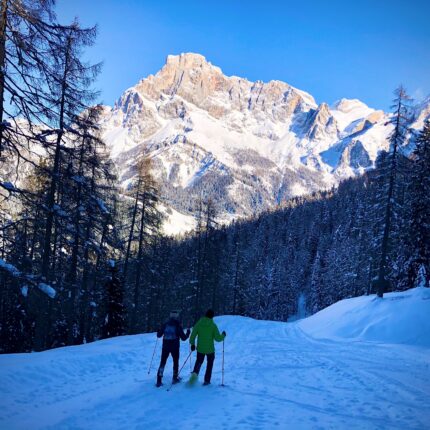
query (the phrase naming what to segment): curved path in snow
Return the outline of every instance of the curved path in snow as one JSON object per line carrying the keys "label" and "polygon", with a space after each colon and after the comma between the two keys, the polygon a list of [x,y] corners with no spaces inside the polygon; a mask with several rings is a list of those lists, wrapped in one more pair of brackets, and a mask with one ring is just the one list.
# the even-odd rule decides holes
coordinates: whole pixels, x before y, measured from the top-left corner
{"label": "curved path in snow", "polygon": [[[154,387],[157,362],[148,377],[147,371],[155,340],[155,335],[128,336],[39,353],[0,356],[0,429],[8,430],[59,429],[123,430],[142,429],[295,429],[428,429],[430,425],[430,352],[428,348],[402,345],[322,340],[317,340],[306,335],[296,323],[277,323],[227,316],[216,319],[221,330],[225,329],[229,335],[226,340],[225,387],[221,387],[221,344],[218,344],[212,385],[204,388],[200,383],[190,389],[183,382],[167,392],[166,386],[159,389]],[[169,382],[172,372],[170,359],[165,373],[165,383]],[[188,353],[188,343],[182,343],[181,363]],[[187,378],[191,368],[186,364],[182,376]]]}

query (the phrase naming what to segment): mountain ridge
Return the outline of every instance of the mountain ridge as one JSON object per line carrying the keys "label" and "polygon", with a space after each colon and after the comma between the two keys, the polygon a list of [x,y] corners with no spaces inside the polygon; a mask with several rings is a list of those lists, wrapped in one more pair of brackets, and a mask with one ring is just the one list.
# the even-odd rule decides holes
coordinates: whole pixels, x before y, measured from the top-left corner
{"label": "mountain ridge", "polygon": [[[389,114],[369,107],[358,99],[341,99],[330,106],[324,102],[317,104],[313,96],[282,81],[273,80],[266,83],[233,76],[226,76],[219,67],[213,65],[200,54],[185,53],[178,55],[169,55],[164,66],[155,74],[142,79],[134,86],[125,91],[112,108],[105,108],[102,120],[103,134],[118,168],[121,182],[126,188],[135,173],[136,160],[145,154],[153,159],[155,175],[160,184],[164,203],[182,214],[194,214],[196,201],[201,196],[215,200],[220,220],[226,222],[271,208],[292,197],[335,186],[343,179],[360,174],[373,167],[378,152],[388,149]],[[418,111],[424,114],[418,116],[420,122],[430,115],[430,110],[426,104]]]}

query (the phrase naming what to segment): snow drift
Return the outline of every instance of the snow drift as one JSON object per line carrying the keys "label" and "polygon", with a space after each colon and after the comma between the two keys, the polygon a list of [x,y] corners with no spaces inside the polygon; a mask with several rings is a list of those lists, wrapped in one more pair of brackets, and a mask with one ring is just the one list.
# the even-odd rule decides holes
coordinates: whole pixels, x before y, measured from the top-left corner
{"label": "snow drift", "polygon": [[386,293],[382,299],[375,296],[364,296],[340,301],[310,317],[299,322],[300,328],[313,337],[331,339],[344,339],[362,341],[371,341],[385,343],[396,343],[430,347],[430,288],[419,287],[403,292]]}

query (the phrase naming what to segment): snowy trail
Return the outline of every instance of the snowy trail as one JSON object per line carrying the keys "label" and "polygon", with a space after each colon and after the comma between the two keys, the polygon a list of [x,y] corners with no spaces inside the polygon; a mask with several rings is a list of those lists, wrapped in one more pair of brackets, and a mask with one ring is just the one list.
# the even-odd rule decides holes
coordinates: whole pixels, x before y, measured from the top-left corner
{"label": "snowy trail", "polygon": [[[217,318],[219,329],[227,331],[226,348],[226,387],[221,387],[221,344],[217,344],[217,357],[211,386],[205,387],[199,384],[192,389],[181,383],[168,392],[166,387],[172,375],[171,362],[166,366],[165,387],[158,389],[154,387],[160,347],[150,377],[147,372],[155,341],[154,334],[128,336],[38,353],[0,356],[0,430],[89,429],[93,430],[126,429],[275,429],[430,429],[430,289],[418,288],[401,293],[389,293],[382,300],[370,295],[341,301],[308,318],[295,323],[280,323],[229,316]],[[181,360],[187,356],[189,345],[182,342]],[[182,375],[187,378],[191,369],[187,362]]]}
{"label": "snowy trail", "polygon": [[[226,348],[226,387],[220,387],[221,351],[219,344],[212,386],[188,388],[183,384],[174,387],[171,392],[154,388],[155,370],[147,376],[155,335],[139,335],[107,340],[87,345],[60,349],[37,354],[8,355],[0,357],[0,429],[6,429],[192,429],[271,429],[275,428],[310,429],[428,429],[430,418],[430,349],[402,345],[316,340],[306,335],[297,324],[260,321],[237,317],[222,317],[217,319],[219,327],[227,331]],[[171,364],[170,360],[166,369],[165,383],[171,378]],[[188,344],[183,344],[181,360],[187,356]],[[182,376],[188,376],[190,367],[187,363]]]}

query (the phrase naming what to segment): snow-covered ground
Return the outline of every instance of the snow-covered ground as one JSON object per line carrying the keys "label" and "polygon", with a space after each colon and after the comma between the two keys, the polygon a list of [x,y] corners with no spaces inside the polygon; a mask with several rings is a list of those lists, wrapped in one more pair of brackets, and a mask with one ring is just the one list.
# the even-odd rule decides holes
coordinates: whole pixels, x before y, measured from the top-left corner
{"label": "snow-covered ground", "polygon": [[192,231],[196,226],[196,221],[194,217],[190,215],[186,215],[179,212],[172,208],[169,208],[162,204],[159,204],[159,210],[161,211],[165,218],[162,226],[164,234],[168,236],[174,236],[183,234]]}
{"label": "snow-covered ground", "polygon": [[[216,318],[219,328],[227,331],[225,359],[225,387],[221,387],[221,344],[218,344],[212,385],[189,388],[183,383],[170,390],[154,388],[155,370],[148,376],[148,366],[155,340],[154,334],[129,336],[39,353],[0,356],[0,429],[24,429],[128,429],[349,429],[429,429],[430,419],[430,289],[419,288],[402,293],[388,294],[382,301],[373,296],[342,301],[305,320],[292,323],[280,323],[228,316]],[[188,345],[183,343],[181,362],[187,356]],[[169,360],[165,382],[171,378],[171,365]],[[191,370],[187,362],[182,375],[187,376]]]}

